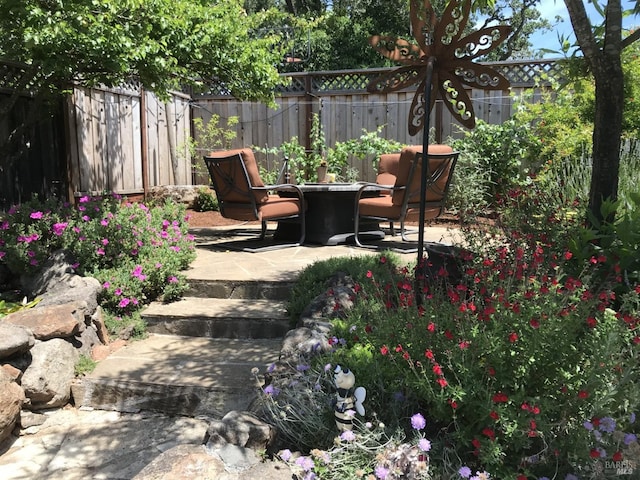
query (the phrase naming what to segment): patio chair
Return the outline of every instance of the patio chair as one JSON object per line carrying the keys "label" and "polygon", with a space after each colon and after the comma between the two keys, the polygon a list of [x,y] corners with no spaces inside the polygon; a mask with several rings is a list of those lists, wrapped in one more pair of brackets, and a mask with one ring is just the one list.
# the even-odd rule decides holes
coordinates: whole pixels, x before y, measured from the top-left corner
{"label": "patio chair", "polygon": [[[378,248],[377,246],[363,244],[359,238],[361,220],[389,221],[391,234],[395,235],[394,222],[400,222],[400,233],[403,241],[409,242],[405,222],[419,219],[422,158],[422,146],[407,146],[400,153],[381,156],[382,167],[379,166],[378,175],[376,183],[363,183],[356,195],[354,219],[354,239],[357,246],[367,248]],[[429,145],[425,212],[425,219],[429,220],[439,217],[443,212],[452,176],[459,153],[454,151],[448,145]],[[381,195],[373,197],[362,197],[365,191],[378,191]],[[382,180],[389,183],[393,179],[393,183],[381,184]],[[397,160],[397,168],[394,164]]]}
{"label": "patio chair", "polygon": [[[283,244],[252,248],[243,248],[242,250],[255,252],[302,245],[305,238],[305,206],[303,194],[298,186],[291,184],[265,185],[260,177],[257,164],[252,150],[248,148],[209,153],[204,159],[219,203],[221,215],[226,218],[242,221],[261,221],[261,227],[260,240],[264,240],[266,235],[268,221],[295,220],[300,224],[300,239],[295,243]],[[287,191],[289,195],[281,197],[269,192]]]}

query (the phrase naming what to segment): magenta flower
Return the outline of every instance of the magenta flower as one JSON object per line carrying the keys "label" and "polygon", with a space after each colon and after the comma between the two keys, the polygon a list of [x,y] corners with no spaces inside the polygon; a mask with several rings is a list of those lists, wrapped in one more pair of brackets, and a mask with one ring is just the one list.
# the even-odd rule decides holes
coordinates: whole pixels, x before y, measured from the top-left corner
{"label": "magenta flower", "polygon": [[68,224],[67,222],[61,222],[59,223],[55,223],[52,227],[52,231],[54,235],[58,236],[62,235]]}
{"label": "magenta flower", "polygon": [[179,282],[178,278],[175,276],[171,276],[169,277],[168,278],[168,282],[174,284]]}
{"label": "magenta flower", "polygon": [[30,218],[35,219],[42,219],[43,217],[43,212],[39,211],[35,211],[30,214]]}
{"label": "magenta flower", "polygon": [[79,203],[86,203],[90,201],[90,197],[88,196],[83,196],[78,199]]}
{"label": "magenta flower", "polygon": [[0,230],[8,230],[9,228],[9,222],[5,220],[6,221],[1,222],[0,225]]}
{"label": "magenta flower", "polygon": [[103,226],[108,226],[108,220],[104,219],[102,219],[100,223]]}
{"label": "magenta flower", "polygon": [[106,281],[102,285],[104,289],[108,289],[110,286],[110,282]]}
{"label": "magenta flower", "polygon": [[0,259],[4,257],[6,254],[6,252],[2,251],[0,251]]}
{"label": "magenta flower", "polygon": [[122,298],[118,305],[119,308],[125,308],[129,305],[130,301],[129,299],[125,297],[126,298]]}

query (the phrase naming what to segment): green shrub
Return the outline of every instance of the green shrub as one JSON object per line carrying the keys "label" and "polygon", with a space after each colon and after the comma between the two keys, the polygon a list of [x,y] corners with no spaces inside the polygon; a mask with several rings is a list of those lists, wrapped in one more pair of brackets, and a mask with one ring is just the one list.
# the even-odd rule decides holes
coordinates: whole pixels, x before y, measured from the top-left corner
{"label": "green shrub", "polygon": [[187,288],[186,279],[181,273],[195,257],[194,243],[188,232],[188,225],[184,220],[186,207],[169,200],[163,205],[150,208],[143,204],[124,202],[117,196],[91,197],[80,197],[76,208],[49,202],[30,202],[11,209],[0,225],[0,260],[8,266],[15,275],[36,271],[55,249],[67,249],[76,261],[76,273],[97,278],[103,286],[98,298],[102,306],[116,315],[125,316],[132,314],[151,301],[160,298],[168,301],[178,298]]}
{"label": "green shrub", "polygon": [[85,355],[81,355],[76,363],[74,370],[75,372],[75,376],[79,377],[92,372],[95,368],[97,366],[97,362],[90,357]]}
{"label": "green shrub", "polygon": [[504,194],[522,179],[537,159],[540,148],[540,140],[531,130],[528,124],[511,119],[499,125],[489,124],[483,121],[479,120],[474,130],[466,131],[464,138],[453,142],[453,147],[474,159],[476,163],[476,168],[488,175],[488,198],[493,199]]}
{"label": "green shrub", "polygon": [[219,206],[217,198],[215,192],[208,187],[200,187],[194,200],[193,209],[199,212],[212,211],[219,211]]}

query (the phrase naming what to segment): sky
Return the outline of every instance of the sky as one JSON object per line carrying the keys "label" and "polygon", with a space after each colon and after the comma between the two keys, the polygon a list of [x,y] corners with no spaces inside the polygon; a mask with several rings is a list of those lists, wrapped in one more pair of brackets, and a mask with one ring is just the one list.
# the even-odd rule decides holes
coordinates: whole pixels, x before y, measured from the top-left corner
{"label": "sky", "polygon": [[[575,38],[566,7],[563,0],[541,0],[537,7],[542,17],[548,19],[551,24],[555,24],[555,17],[558,15],[562,17],[564,21],[556,25],[554,31],[542,33],[538,33],[531,37],[531,42],[534,49],[546,48],[552,50],[560,51],[559,34],[562,34],[566,37],[574,44]],[[588,1],[584,1],[591,20],[594,24],[602,22],[602,18]],[[636,27],[640,26],[640,16],[631,16],[623,18],[623,27],[628,28]],[[631,9],[635,3],[635,0],[622,0],[622,6],[623,10]],[[548,54],[544,57],[558,57],[562,54]]]}

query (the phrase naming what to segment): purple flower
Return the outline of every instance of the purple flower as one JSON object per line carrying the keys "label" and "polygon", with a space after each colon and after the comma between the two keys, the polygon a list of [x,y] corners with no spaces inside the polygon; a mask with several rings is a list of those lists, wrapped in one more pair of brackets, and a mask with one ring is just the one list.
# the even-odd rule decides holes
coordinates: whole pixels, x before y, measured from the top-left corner
{"label": "purple flower", "polygon": [[168,278],[168,282],[174,284],[179,282],[178,278],[175,276],[169,276]]}
{"label": "purple flower", "polygon": [[86,203],[90,201],[90,197],[88,196],[83,196],[79,198],[78,202],[81,203]]}
{"label": "purple flower", "polygon": [[418,442],[418,446],[422,451],[427,452],[429,452],[431,449],[431,442],[428,440],[424,438],[423,438]]}
{"label": "purple flower", "polygon": [[422,414],[418,413],[414,414],[411,418],[411,424],[413,429],[417,430],[421,430],[425,428],[426,424],[425,418],[424,418]]}
{"label": "purple flower", "polygon": [[349,442],[355,440],[356,437],[354,433],[350,430],[344,430],[340,435],[340,439],[344,441]]}
{"label": "purple flower", "polygon": [[578,480],[580,479],[576,476],[572,474],[567,474],[564,480]]}
{"label": "purple flower", "polygon": [[458,471],[458,473],[461,477],[466,479],[470,477],[472,472],[470,468],[466,466],[462,466]]}
{"label": "purple flower", "polygon": [[624,439],[623,441],[626,446],[628,446],[632,443],[636,441],[637,441],[637,439],[636,435],[631,433],[627,433],[626,435],[625,433]]}
{"label": "purple flower", "polygon": [[280,393],[279,389],[270,384],[271,385],[266,386],[263,390],[266,395],[269,395],[275,397]]}
{"label": "purple flower", "polygon": [[284,449],[286,450],[282,450],[279,455],[282,460],[286,462],[287,462],[291,459],[292,453],[289,449]]}
{"label": "purple flower", "polygon": [[35,219],[41,219],[43,216],[43,212],[39,211],[35,211],[30,214],[30,218]]}
{"label": "purple flower", "polygon": [[636,414],[635,413],[631,413],[630,416],[630,421],[629,419],[630,424],[636,423],[635,422],[636,418]]}
{"label": "purple flower", "polygon": [[375,467],[374,473],[376,478],[380,480],[384,480],[388,477],[389,473],[389,469],[383,466],[379,465]]}
{"label": "purple flower", "polygon": [[306,472],[307,472],[313,469],[315,465],[312,459],[303,455],[296,460],[296,465],[300,466]]}
{"label": "purple flower", "polygon": [[610,433],[614,432],[616,428],[616,424],[615,420],[611,417],[605,417],[600,420],[599,430],[603,432]]}
{"label": "purple flower", "polygon": [[303,364],[298,364],[296,368],[298,371],[303,372],[309,369],[310,367],[309,365]]}
{"label": "purple flower", "polygon": [[6,254],[6,252],[2,251],[0,251],[0,258],[3,258]]}
{"label": "purple flower", "polygon": [[589,431],[592,431],[594,427],[593,428],[593,424],[589,421],[585,421],[583,424],[584,428]]}

